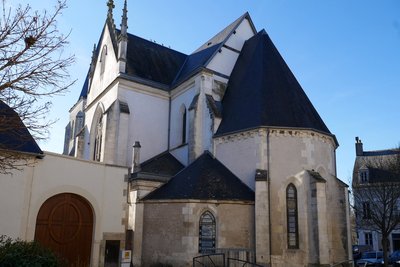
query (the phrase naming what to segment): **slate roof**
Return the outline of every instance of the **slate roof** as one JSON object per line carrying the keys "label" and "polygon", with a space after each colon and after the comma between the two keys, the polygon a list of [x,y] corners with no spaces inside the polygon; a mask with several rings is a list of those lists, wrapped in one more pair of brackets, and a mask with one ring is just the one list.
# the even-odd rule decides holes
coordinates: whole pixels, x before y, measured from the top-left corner
{"label": "slate roof", "polygon": [[85,99],[87,98],[87,95],[89,87],[89,73],[88,73],[85,79],[84,85],[83,86],[78,100],[82,98]]}
{"label": "slate roof", "polygon": [[198,48],[194,53],[196,53],[200,51],[216,44],[222,44],[226,42],[229,37],[237,28],[243,20],[247,18],[254,32],[256,32],[256,30],[250,18],[248,11],[241,16],[214,36]]}
{"label": "slate roof", "polygon": [[166,85],[171,85],[186,59],[187,55],[166,47],[128,33],[127,62],[126,73],[131,76],[135,76],[140,78],[149,80]]}
{"label": "slate roof", "polygon": [[254,201],[255,197],[254,192],[227,168],[220,162],[216,159],[208,152],[204,152],[200,157],[172,178],[165,184],[147,195],[143,200],[175,200],[179,199],[184,200],[190,199],[203,200],[227,200],[250,201]]}
{"label": "slate roof", "polygon": [[164,152],[146,161],[141,164],[141,172],[143,172],[155,174],[160,175],[173,176],[183,169],[184,165],[177,160],[173,155],[168,152]]}
{"label": "slate roof", "polygon": [[211,46],[204,49],[200,51],[194,53],[188,56],[187,57],[183,65],[172,84],[174,86],[178,84],[188,78],[202,68],[206,66],[205,65],[209,60],[212,55],[220,48],[220,44],[216,44],[216,45]]}
{"label": "slate roof", "polygon": [[245,42],[241,53],[233,69],[222,103],[222,121],[216,135],[220,135],[264,126],[314,129],[315,130],[330,134],[329,130],[324,123],[308,98],[302,88],[270,39],[264,29]]}
{"label": "slate roof", "polygon": [[[237,19],[208,41],[191,54],[187,55],[151,41],[146,40],[135,35],[128,33],[128,42],[127,53],[126,74],[129,76],[160,84],[164,86],[155,86],[159,89],[168,91],[196,73],[206,66],[211,59],[218,51],[243,20],[247,18],[255,33],[255,28],[251,21],[249,14],[247,12]],[[115,53],[117,53],[117,40],[120,30],[116,28],[115,34],[110,33]],[[87,97],[89,73],[84,83],[79,99]],[[96,47],[95,55],[96,59],[99,55],[102,38],[106,27],[104,26],[103,31]],[[107,19],[105,25],[109,25],[109,29],[113,29],[111,22]]]}
{"label": "slate roof", "polygon": [[400,149],[387,149],[385,150],[367,151],[363,151],[362,155],[357,156],[354,164],[353,173],[353,186],[357,185],[359,181],[358,176],[360,169],[368,169],[368,179],[369,183],[381,182],[400,181],[400,175],[397,173],[400,160]]}
{"label": "slate roof", "polygon": [[6,104],[0,100],[0,149],[5,150],[17,151],[36,154],[44,154],[40,148],[35,141],[22,121],[17,113]]}

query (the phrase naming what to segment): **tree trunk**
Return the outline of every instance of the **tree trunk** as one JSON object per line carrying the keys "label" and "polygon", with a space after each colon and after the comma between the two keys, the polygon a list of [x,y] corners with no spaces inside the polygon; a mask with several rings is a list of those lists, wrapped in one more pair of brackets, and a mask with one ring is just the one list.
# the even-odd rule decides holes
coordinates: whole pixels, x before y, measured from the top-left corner
{"label": "tree trunk", "polygon": [[384,267],[388,267],[388,248],[389,242],[387,241],[389,241],[387,237],[387,235],[382,235],[382,241],[383,255],[384,263]]}

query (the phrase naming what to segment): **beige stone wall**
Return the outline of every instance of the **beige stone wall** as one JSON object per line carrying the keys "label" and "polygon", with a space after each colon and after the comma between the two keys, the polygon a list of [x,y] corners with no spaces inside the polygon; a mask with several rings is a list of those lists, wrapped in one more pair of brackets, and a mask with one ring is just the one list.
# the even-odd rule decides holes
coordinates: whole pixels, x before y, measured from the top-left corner
{"label": "beige stone wall", "polygon": [[91,258],[92,266],[101,266],[102,259],[100,255],[104,255],[104,236],[112,236],[124,242],[127,204],[125,176],[129,170],[125,167],[112,166],[99,163],[85,161],[52,153],[46,152],[44,158],[38,160],[34,166],[25,168],[21,171],[16,171],[8,175],[0,175],[0,229],[0,233],[11,237],[29,241],[34,239],[37,214],[41,206],[48,198],[61,193],[73,193],[81,196],[89,202],[93,209],[94,223]]}
{"label": "beige stone wall", "polygon": [[[347,235],[346,202],[344,185],[336,179],[335,156],[336,144],[333,137],[309,130],[298,130],[261,128],[252,131],[215,138],[215,151],[217,158],[232,170],[235,174],[252,188],[258,185],[253,182],[256,169],[268,170],[268,185],[261,182],[255,190],[257,199],[268,198],[265,202],[256,204],[256,213],[257,245],[256,249],[259,262],[264,263],[272,262],[272,266],[307,266],[311,264],[327,264],[347,259],[349,255]],[[287,240],[286,189],[291,182],[296,186],[298,195],[299,249],[288,249]],[[324,180],[317,182],[309,174],[311,170],[318,172]],[[271,243],[258,237],[262,231],[268,231],[266,238],[270,233]],[[266,217],[270,222],[270,230],[265,223]],[[237,157],[238,152],[242,157]]]}
{"label": "beige stone wall", "polygon": [[254,249],[254,203],[247,203],[233,202],[229,203],[217,202],[201,202],[183,203],[178,201],[174,202],[152,202],[146,201],[144,207],[142,255],[142,266],[149,266],[154,263],[172,264],[174,267],[185,266],[192,266],[192,258],[201,254],[198,253],[199,231],[199,220],[202,213],[209,210],[215,217],[216,221],[216,248],[237,248]]}

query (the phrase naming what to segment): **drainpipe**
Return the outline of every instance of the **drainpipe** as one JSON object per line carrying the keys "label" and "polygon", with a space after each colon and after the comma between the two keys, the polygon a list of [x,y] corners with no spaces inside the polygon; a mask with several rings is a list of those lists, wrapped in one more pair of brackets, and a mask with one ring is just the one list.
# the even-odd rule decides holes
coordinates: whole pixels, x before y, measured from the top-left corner
{"label": "drainpipe", "polygon": [[272,264],[272,257],[271,253],[272,249],[272,232],[271,227],[272,229],[271,214],[271,189],[270,191],[271,185],[270,165],[270,130],[271,129],[267,128],[267,137],[266,135],[267,141],[267,163],[268,191],[268,203],[269,201],[268,210],[269,214],[268,218],[269,222],[269,256],[270,260],[269,258],[270,267]]}

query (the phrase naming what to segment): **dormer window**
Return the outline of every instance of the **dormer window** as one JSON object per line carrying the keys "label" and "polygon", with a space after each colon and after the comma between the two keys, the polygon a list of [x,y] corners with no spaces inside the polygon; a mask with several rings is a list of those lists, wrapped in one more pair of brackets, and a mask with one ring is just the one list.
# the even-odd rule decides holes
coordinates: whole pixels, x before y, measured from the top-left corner
{"label": "dormer window", "polygon": [[360,169],[359,172],[359,182],[362,183],[368,183],[369,181],[369,174],[368,169]]}

